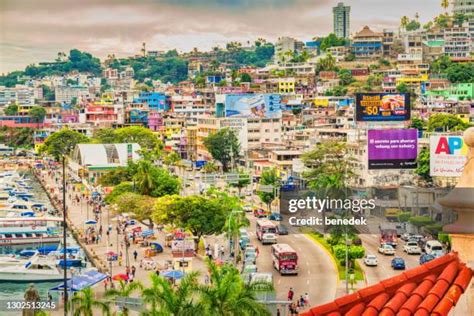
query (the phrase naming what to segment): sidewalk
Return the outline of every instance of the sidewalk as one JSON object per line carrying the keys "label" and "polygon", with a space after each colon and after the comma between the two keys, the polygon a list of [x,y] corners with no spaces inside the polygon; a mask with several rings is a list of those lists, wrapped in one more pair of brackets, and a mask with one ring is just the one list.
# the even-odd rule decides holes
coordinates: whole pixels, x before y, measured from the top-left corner
{"label": "sidewalk", "polygon": [[[123,234],[117,234],[117,220],[108,207],[104,207],[100,213],[98,222],[95,226],[97,232],[102,224],[103,233],[98,243],[90,244],[85,245],[85,237],[81,238],[78,241],[85,250],[92,254],[96,267],[104,273],[108,273],[109,267],[106,254],[109,250],[118,253],[122,252],[123,256],[122,265],[120,266],[118,261],[112,262],[112,275],[121,274],[125,273],[127,258]],[[93,206],[87,204],[86,200],[80,197],[80,202],[74,201],[76,196],[80,196],[80,192],[74,191],[73,185],[68,185],[66,193],[67,216],[73,227],[68,227],[70,231],[78,231],[80,235],[84,236],[84,232],[88,227],[85,222],[94,218]],[[137,244],[133,244],[130,239],[131,244],[128,250],[130,266],[135,266],[136,270],[135,280],[138,280],[146,286],[150,285],[149,274],[155,272],[146,270],[140,267],[140,262],[145,256],[145,248]],[[61,195],[59,189],[61,182],[61,171],[55,170],[49,175],[47,170],[41,172],[39,177],[53,198],[60,200]],[[155,229],[156,242],[160,243],[165,251],[152,258],[161,268],[165,267],[165,262],[172,259],[171,249],[165,246],[165,232],[157,232]],[[204,280],[206,271],[205,262],[199,257],[193,259],[192,266],[194,271],[201,271],[201,278],[204,283]],[[100,283],[93,288],[97,296],[102,297],[105,291],[103,283]],[[107,237],[106,233],[109,223],[112,227],[109,238],[110,243],[107,242]],[[142,226],[142,231],[150,228],[139,223],[133,227]],[[134,251],[137,251],[138,255],[135,261],[133,255]],[[131,231],[130,226],[126,231]]]}

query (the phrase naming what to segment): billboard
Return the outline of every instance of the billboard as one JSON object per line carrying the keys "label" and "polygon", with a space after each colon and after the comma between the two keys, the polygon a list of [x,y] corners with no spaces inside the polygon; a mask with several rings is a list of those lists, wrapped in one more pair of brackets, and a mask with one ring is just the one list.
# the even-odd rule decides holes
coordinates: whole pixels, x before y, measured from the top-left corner
{"label": "billboard", "polygon": [[247,118],[231,117],[229,118],[225,118],[221,119],[220,126],[221,128],[226,127],[228,127],[236,132],[236,137],[237,135],[240,145],[241,153],[244,153],[248,148],[248,129]]}
{"label": "billboard", "polygon": [[386,130],[368,130],[368,169],[415,169],[417,165],[416,163],[417,155],[417,141],[418,129],[388,129]]}
{"label": "billboard", "polygon": [[430,135],[430,176],[459,177],[461,174],[467,159],[468,146],[464,142],[462,136],[452,135]]}
{"label": "billboard", "polygon": [[280,94],[228,94],[225,98],[225,117],[238,116],[243,117],[280,118],[281,116],[282,100]]}
{"label": "billboard", "polygon": [[356,96],[356,121],[405,121],[410,119],[410,103],[409,94],[403,93],[358,93]]}

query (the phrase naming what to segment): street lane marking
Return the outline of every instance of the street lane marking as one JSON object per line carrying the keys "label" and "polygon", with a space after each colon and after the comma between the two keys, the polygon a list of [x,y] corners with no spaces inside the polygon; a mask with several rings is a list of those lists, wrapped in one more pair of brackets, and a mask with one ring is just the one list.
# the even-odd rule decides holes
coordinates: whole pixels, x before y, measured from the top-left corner
{"label": "street lane marking", "polygon": [[309,262],[307,261],[306,260],[306,265],[309,266]]}
{"label": "street lane marking", "polygon": [[307,280],[306,284],[307,282],[307,286],[308,284],[309,286],[310,280]]}
{"label": "street lane marking", "polygon": [[279,279],[277,283],[278,283],[278,286],[281,282],[281,279]]}

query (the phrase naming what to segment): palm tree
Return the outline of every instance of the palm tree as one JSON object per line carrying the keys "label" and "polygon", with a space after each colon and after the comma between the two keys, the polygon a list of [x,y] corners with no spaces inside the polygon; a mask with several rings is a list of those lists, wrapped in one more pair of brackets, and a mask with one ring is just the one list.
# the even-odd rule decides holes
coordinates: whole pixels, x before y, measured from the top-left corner
{"label": "palm tree", "polygon": [[[136,282],[126,283],[122,280],[120,280],[118,289],[113,288],[106,291],[105,296],[108,298],[126,297],[130,297],[133,293],[143,289],[143,285],[139,282]],[[128,316],[128,308],[124,307],[122,307],[122,315],[124,316]]]}
{"label": "palm tree", "polygon": [[419,14],[417,11],[415,14],[415,20],[418,21],[419,19]]}
{"label": "palm tree", "polygon": [[173,286],[166,280],[162,277],[152,274],[150,275],[151,281],[151,287],[143,289],[141,294],[144,302],[150,309],[142,313],[143,316],[150,316],[161,315],[184,316],[196,314],[198,315],[202,315],[203,307],[195,301],[195,296],[198,286],[198,272],[193,272],[188,274],[181,280],[177,286]]}
{"label": "palm tree", "polygon": [[447,10],[449,6],[449,0],[442,0],[441,3],[442,8],[444,8],[446,14],[447,14]]}
{"label": "palm tree", "polygon": [[103,302],[95,299],[94,294],[91,288],[86,288],[75,294],[74,295],[69,303],[68,301],[68,309],[74,311],[73,314],[75,316],[91,316],[98,315],[94,311],[95,309],[99,309],[102,311],[102,315],[110,315],[110,309],[108,303]]}
{"label": "palm tree", "polygon": [[407,26],[409,22],[409,18],[407,16],[403,16],[401,19],[401,23],[400,24],[402,28],[406,28],[406,26]]}
{"label": "palm tree", "polygon": [[300,55],[301,60],[304,62],[308,61],[310,58],[311,57],[307,50],[303,50],[301,54]]}
{"label": "palm tree", "polygon": [[233,242],[234,259],[234,263],[237,263],[238,246],[238,239],[240,236],[240,228],[247,227],[251,224],[248,219],[244,214],[242,210],[239,212],[235,212],[229,215],[224,228],[226,232],[228,238],[232,240]]}
{"label": "palm tree", "polygon": [[267,282],[258,281],[245,284],[236,268],[230,265],[224,265],[220,267],[208,260],[207,262],[210,273],[210,284],[199,287],[201,301],[200,302],[205,311],[204,315],[215,316],[227,316],[240,315],[244,316],[259,315],[271,315],[264,305],[259,303],[256,296],[258,292],[269,292],[274,290],[272,285]]}
{"label": "palm tree", "polygon": [[155,186],[154,179],[153,181],[152,171],[153,167],[150,161],[146,160],[141,160],[138,162],[137,171],[134,180],[138,181],[137,182],[138,187],[141,193],[145,195],[149,195]]}

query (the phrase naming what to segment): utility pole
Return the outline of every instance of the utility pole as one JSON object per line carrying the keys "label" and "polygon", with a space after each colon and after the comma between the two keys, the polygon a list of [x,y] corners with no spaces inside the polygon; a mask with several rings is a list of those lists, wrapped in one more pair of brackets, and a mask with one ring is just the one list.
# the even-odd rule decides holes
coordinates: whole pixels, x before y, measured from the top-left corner
{"label": "utility pole", "polygon": [[62,156],[62,166],[63,178],[62,180],[63,192],[62,196],[63,200],[63,240],[64,262],[64,276],[63,280],[64,292],[64,315],[67,316],[68,291],[67,288],[67,266],[66,262],[67,254],[67,233],[66,210],[66,171],[65,164],[66,158],[64,153]]}

